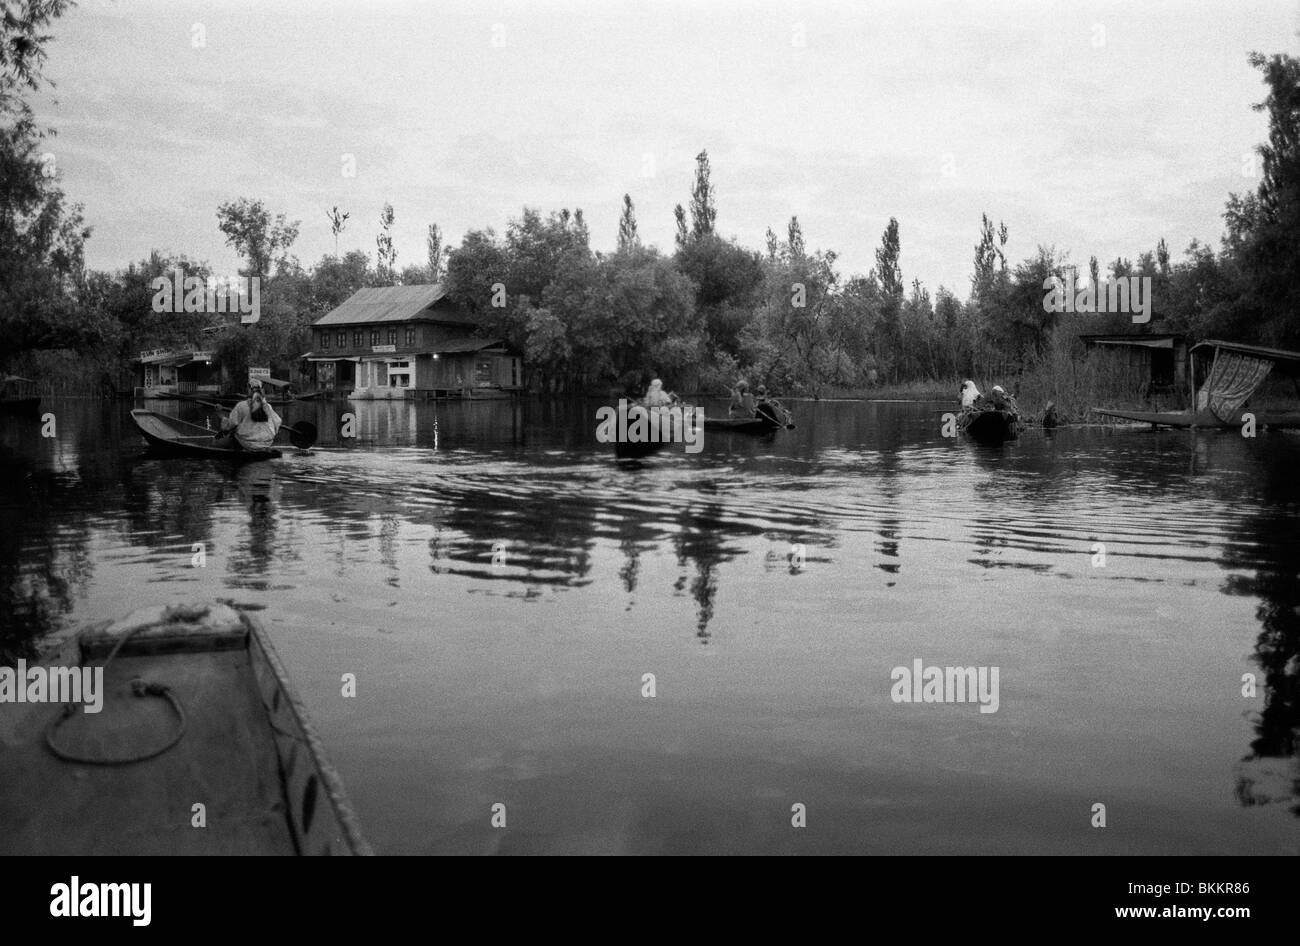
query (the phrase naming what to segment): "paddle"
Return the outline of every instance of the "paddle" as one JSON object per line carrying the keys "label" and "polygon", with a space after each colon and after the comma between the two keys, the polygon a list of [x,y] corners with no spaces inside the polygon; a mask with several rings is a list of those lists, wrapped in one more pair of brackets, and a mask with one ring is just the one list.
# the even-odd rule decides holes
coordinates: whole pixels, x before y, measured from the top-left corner
{"label": "paddle", "polygon": [[[281,429],[288,430],[290,437],[290,442],[294,447],[304,450],[309,448],[315,444],[318,433],[317,428],[309,422],[303,421],[293,425],[282,425]],[[202,400],[191,396],[183,396],[188,400],[194,403],[216,409],[228,414],[232,409],[219,403]]]}

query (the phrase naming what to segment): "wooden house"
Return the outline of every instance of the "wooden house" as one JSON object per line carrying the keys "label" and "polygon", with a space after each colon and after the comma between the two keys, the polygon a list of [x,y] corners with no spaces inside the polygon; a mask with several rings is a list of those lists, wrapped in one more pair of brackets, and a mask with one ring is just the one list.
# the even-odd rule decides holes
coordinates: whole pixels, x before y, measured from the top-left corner
{"label": "wooden house", "polygon": [[1174,334],[1117,334],[1113,335],[1080,335],[1087,349],[1089,358],[1104,358],[1126,370],[1148,393],[1161,392],[1184,392],[1189,390],[1189,349],[1185,336]]}
{"label": "wooden house", "polygon": [[142,350],[135,362],[135,396],[140,397],[152,397],[174,395],[201,395],[218,393],[221,388],[221,371],[213,352],[191,348]]}
{"label": "wooden house", "polygon": [[442,284],[364,288],[313,324],[312,350],[303,355],[305,381],[314,391],[333,392],[357,399],[454,396],[467,397],[499,397],[522,391],[522,360],[500,339],[481,334],[477,320],[447,299]]}

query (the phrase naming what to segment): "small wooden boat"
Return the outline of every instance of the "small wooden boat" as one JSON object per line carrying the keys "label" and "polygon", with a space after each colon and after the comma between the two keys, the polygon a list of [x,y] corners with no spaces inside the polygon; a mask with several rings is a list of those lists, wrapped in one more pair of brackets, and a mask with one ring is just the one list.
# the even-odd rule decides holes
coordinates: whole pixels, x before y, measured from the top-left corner
{"label": "small wooden boat", "polygon": [[987,407],[983,409],[965,410],[958,418],[958,428],[975,440],[986,443],[1001,443],[1018,437],[1021,426],[1019,413],[1011,409]]}
{"label": "small wooden boat", "polygon": [[[692,425],[698,421],[689,405],[676,404],[671,407],[646,409],[640,402],[626,406],[626,412],[618,417],[617,436],[612,439],[616,460],[633,460],[646,458],[674,444],[680,447],[684,436],[683,426],[689,421]],[[633,439],[632,431],[638,428],[637,414],[657,418],[653,423],[640,427],[641,438]],[[654,424],[663,425],[656,430]],[[616,412],[624,408],[615,408]]]}
{"label": "small wooden boat", "polygon": [[[1235,421],[1223,421],[1209,411],[1193,412],[1152,412],[1130,411],[1094,408],[1094,413],[1104,417],[1150,424],[1154,427],[1165,427],[1185,429],[1240,429],[1244,422],[1239,419]],[[1243,408],[1242,413],[1254,413],[1257,427],[1263,429],[1277,429],[1300,428],[1300,413],[1253,412]]]}
{"label": "small wooden boat", "polygon": [[765,435],[784,428],[784,425],[779,425],[765,418],[718,418],[704,417],[702,421],[704,429],[713,432],[721,432],[751,435]]}
{"label": "small wooden boat", "polygon": [[739,417],[717,418],[703,417],[702,422],[705,430],[759,436],[770,434],[780,430],[793,428],[794,424],[785,422],[766,414],[757,414],[752,417]]}
{"label": "small wooden boat", "polygon": [[143,609],[121,620],[96,623],[61,644],[25,675],[67,668],[68,678],[103,673],[99,695],[87,703],[85,691],[72,697],[100,709],[86,713],[76,702],[0,703],[0,767],[12,776],[0,780],[0,854],[117,855],[255,854],[260,855],[363,855],[372,853],[340,781],[262,625],[251,615],[222,604]]}
{"label": "small wooden boat", "polygon": [[131,411],[131,415],[151,451],[160,455],[224,459],[239,462],[246,462],[279,458],[283,455],[279,449],[249,450],[241,447],[233,437],[214,439],[215,431],[147,410],[137,409]]}
{"label": "small wooden boat", "polygon": [[34,411],[39,407],[40,398],[36,381],[11,375],[0,378],[0,411],[11,413],[23,413]]}
{"label": "small wooden boat", "polygon": [[628,460],[643,459],[656,453],[669,446],[669,442],[655,441],[615,441],[614,446],[616,460]]}

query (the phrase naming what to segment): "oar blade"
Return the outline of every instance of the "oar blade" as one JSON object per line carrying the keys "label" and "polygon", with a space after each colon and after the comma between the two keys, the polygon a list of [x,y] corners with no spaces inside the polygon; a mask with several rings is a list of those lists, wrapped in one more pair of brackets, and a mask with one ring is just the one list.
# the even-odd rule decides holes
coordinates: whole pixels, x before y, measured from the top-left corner
{"label": "oar blade", "polygon": [[315,444],[318,432],[316,426],[308,422],[298,422],[288,428],[290,435],[290,441],[293,446],[299,449],[307,449]]}

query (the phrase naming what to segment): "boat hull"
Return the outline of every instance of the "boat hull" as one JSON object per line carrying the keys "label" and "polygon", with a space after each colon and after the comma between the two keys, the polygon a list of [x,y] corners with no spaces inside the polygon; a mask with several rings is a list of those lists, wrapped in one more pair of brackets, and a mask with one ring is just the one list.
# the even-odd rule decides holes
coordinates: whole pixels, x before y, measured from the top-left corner
{"label": "boat hull", "polygon": [[163,456],[219,459],[240,463],[280,458],[283,454],[279,449],[249,450],[240,447],[233,437],[220,441],[214,440],[212,433],[197,433],[203,429],[148,410],[135,409],[131,413],[132,418],[152,453]]}
{"label": "boat hull", "polygon": [[[217,604],[143,609],[120,621],[95,624],[50,650],[45,666],[103,670],[102,713],[63,715],[57,703],[0,703],[0,764],[24,775],[0,783],[0,854],[121,855],[251,854],[256,855],[362,855],[372,853],[341,783],[262,625],[250,614]],[[183,709],[184,727],[159,694],[134,695],[133,677],[165,687]],[[153,757],[137,758],[166,745],[179,732],[179,740]],[[196,825],[196,805],[202,805],[204,825]]]}
{"label": "boat hull", "polygon": [[998,443],[1018,438],[1021,424],[1018,412],[1004,410],[990,409],[966,413],[960,419],[960,429],[974,440],[987,443]]}
{"label": "boat hull", "polygon": [[[1109,418],[1150,424],[1155,427],[1167,427],[1181,429],[1240,429],[1243,422],[1226,422],[1207,411],[1194,413],[1184,412],[1152,412],[1128,411],[1094,408],[1094,413]],[[1300,428],[1300,413],[1275,413],[1255,412],[1243,410],[1242,414],[1251,413],[1255,415],[1257,427],[1268,429],[1289,429]]]}
{"label": "boat hull", "polygon": [[763,418],[714,418],[704,417],[703,426],[706,431],[741,434],[755,436],[761,436],[773,433],[784,428],[784,426]]}

